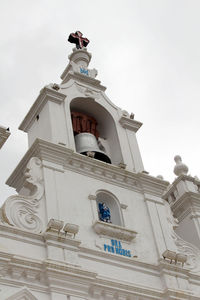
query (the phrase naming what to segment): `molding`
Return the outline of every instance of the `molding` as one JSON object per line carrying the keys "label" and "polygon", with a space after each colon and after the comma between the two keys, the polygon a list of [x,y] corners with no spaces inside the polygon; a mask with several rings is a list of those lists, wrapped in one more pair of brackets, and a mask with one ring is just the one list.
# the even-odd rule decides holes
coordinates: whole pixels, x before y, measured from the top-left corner
{"label": "molding", "polygon": [[185,180],[192,182],[196,185],[199,185],[200,183],[200,181],[195,178],[191,176],[182,174],[183,175],[181,175],[176,178],[172,184],[170,184],[167,190],[163,196],[163,198],[167,200],[170,195],[177,189],[177,184],[181,181],[187,181]]}
{"label": "molding", "polygon": [[141,186],[144,193],[145,194],[153,195],[154,197],[157,196],[162,197],[163,194],[169,185],[169,182],[164,180],[159,179],[150,175],[149,175],[142,172],[137,174],[140,179]]}
{"label": "molding", "polygon": [[51,167],[57,169],[53,164],[61,165],[63,169],[72,171],[106,182],[132,190],[136,192],[142,192],[158,196],[162,195],[169,183],[166,181],[161,180],[149,175],[142,173],[137,173],[122,169],[120,167],[87,157],[76,152],[61,145],[56,144],[39,139],[36,139],[35,141],[26,153],[16,168],[5,183],[14,188],[18,191],[23,187],[26,177],[22,175],[30,158],[35,156],[45,161],[52,162]]}
{"label": "molding", "polygon": [[193,292],[189,290],[185,290],[181,289],[182,290],[177,290],[169,288],[164,291],[163,296],[164,298],[162,299],[177,300],[189,300],[187,299],[194,300],[199,300],[199,296],[197,296],[193,295]]}
{"label": "molding", "polygon": [[8,297],[3,298],[1,297],[2,300],[23,300],[21,299],[27,300],[25,299],[30,300],[37,300],[37,299],[30,291],[30,290],[25,287],[23,288],[22,288],[14,294]]}
{"label": "molding", "polygon": [[190,270],[188,269],[186,263],[183,268],[181,264],[181,263],[176,264],[168,262],[168,261],[162,258],[159,261],[158,268],[161,274],[169,274],[177,277],[182,278],[188,279],[189,278],[189,274]]}
{"label": "molding", "polygon": [[200,212],[200,196],[199,192],[198,194],[194,192],[185,192],[183,195],[174,202],[170,204],[170,206],[176,218],[180,219],[178,220],[180,221],[184,218],[190,213],[193,213]]}
{"label": "molding", "polygon": [[153,202],[157,204],[164,205],[164,200],[162,198],[156,197],[156,196],[144,193],[144,195],[145,199],[143,200]]}
{"label": "molding", "polygon": [[73,87],[74,86],[75,86],[78,92],[82,94],[82,97],[91,98],[96,100],[100,98],[102,92],[97,89],[88,88],[88,86],[87,85],[83,85],[74,81]]}
{"label": "molding", "polygon": [[35,141],[26,153],[16,168],[6,182],[9,186],[13,187],[19,191],[24,184],[25,178],[22,174],[25,168],[27,163],[32,156],[36,156],[42,160],[52,162],[52,169],[54,164],[62,165],[65,170],[69,170],[91,177],[96,178],[105,182],[111,183],[115,185],[137,191],[141,191],[137,173],[136,173],[121,169],[119,166],[112,165],[77,153],[72,150],[60,145],[48,142],[40,139],[36,139]]}
{"label": "molding", "polygon": [[36,245],[43,246],[44,244],[44,239],[42,234],[40,233],[29,232],[29,231],[22,229],[16,227],[10,226],[7,224],[0,224],[0,236],[2,236],[9,239],[13,239],[24,242],[31,243]]}
{"label": "molding", "polygon": [[[112,295],[116,295],[116,292],[127,297],[139,296],[154,300],[158,300],[163,299],[164,295],[170,295],[176,292],[175,296],[179,295],[183,298],[173,298],[176,299],[187,299],[196,300],[198,299],[197,295],[190,295],[190,291],[165,289],[164,291],[160,289],[154,288],[147,282],[148,286],[140,285],[136,283],[127,283],[127,281],[112,279],[84,269],[66,263],[48,259],[43,261],[35,260],[17,256],[10,255],[0,252],[0,275],[1,273],[0,281],[2,285],[6,285],[18,287],[24,286],[24,283],[31,290],[45,293],[45,294],[49,295],[49,291],[57,291],[65,295],[72,295],[76,296],[79,292],[83,298],[88,297],[88,293],[95,293],[104,291]],[[162,275],[162,269],[164,269],[164,275],[175,276],[182,278],[187,278],[187,273],[190,277],[190,272],[174,265],[167,264],[163,261],[163,266],[160,271],[160,265],[149,264],[129,258],[119,256],[109,255],[100,251],[80,247],[80,257],[92,260],[98,259],[105,263],[110,263],[119,267],[126,266],[131,272],[134,271],[145,273],[150,276],[154,276],[158,278]],[[200,276],[195,276],[196,283],[199,284]],[[95,295],[92,299],[98,299]],[[62,285],[64,281],[66,284]]]}
{"label": "molding", "polygon": [[65,95],[54,89],[53,89],[51,83],[50,85],[45,87],[41,90],[39,95],[37,99],[36,99],[34,103],[31,107],[21,124],[20,123],[19,129],[25,132],[28,132],[29,129],[36,117],[41,111],[46,103],[49,101],[55,102],[59,104],[61,104],[64,100],[66,97],[66,95]]}
{"label": "molding", "polygon": [[135,132],[136,133],[143,124],[140,122],[133,119],[128,118],[124,116],[122,116],[119,121],[119,122],[123,128],[128,129]]}
{"label": "molding", "polygon": [[79,73],[75,73],[71,71],[69,71],[64,80],[62,83],[62,85],[71,80],[77,81],[83,84],[86,84],[91,87],[97,88],[98,90],[105,91],[106,89],[106,87],[100,84],[102,83],[98,80],[84,75]]}
{"label": "molding", "polygon": [[[106,298],[101,298],[104,299],[133,299],[158,300],[162,299],[163,294],[161,290],[152,288],[137,284],[128,285],[127,283],[122,280],[121,281],[117,280],[114,281],[109,278],[101,277],[99,277],[96,283],[91,283],[89,293],[92,300],[101,299],[100,297],[101,295]],[[118,298],[117,296],[119,293],[120,297]],[[108,295],[108,298],[105,297]]]}
{"label": "molding", "polygon": [[158,277],[160,276],[159,271],[159,269],[157,265],[142,261],[137,258],[133,257],[127,257],[115,254],[114,254],[110,252],[109,253],[102,250],[98,250],[91,248],[86,248],[86,247],[82,245],[78,248],[80,248],[79,256],[90,260],[100,262],[106,264],[110,263],[110,264],[120,268],[123,266],[132,271],[136,271],[147,274],[153,276],[151,275]]}
{"label": "molding", "polygon": [[[57,164],[63,166],[67,157],[70,156],[73,152],[74,151],[63,146],[51,143],[40,139],[36,139],[34,143],[32,145],[28,150],[19,163],[8,179],[7,178],[6,184],[14,188],[18,191],[24,186],[24,181],[25,183],[26,178],[24,174],[24,170],[26,169],[26,166],[31,158],[32,157],[37,157],[41,159],[46,164],[48,162]],[[54,167],[52,163],[51,167],[52,169],[56,169],[59,167]]]}
{"label": "molding", "polygon": [[112,224],[113,223],[108,223],[100,221],[95,221],[93,225],[92,226],[95,232],[100,235],[103,235],[115,238],[126,241],[132,241],[136,236],[137,232],[127,228]]}
{"label": "molding", "polygon": [[11,133],[7,130],[8,129],[2,126],[0,126],[0,150],[10,135]]}

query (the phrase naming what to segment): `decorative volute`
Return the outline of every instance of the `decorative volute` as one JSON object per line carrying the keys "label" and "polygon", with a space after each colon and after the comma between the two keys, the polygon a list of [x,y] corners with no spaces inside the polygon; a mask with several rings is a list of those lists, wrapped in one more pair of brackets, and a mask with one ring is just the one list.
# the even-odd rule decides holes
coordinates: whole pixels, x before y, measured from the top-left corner
{"label": "decorative volute", "polygon": [[178,155],[177,154],[174,158],[174,159],[176,163],[175,168],[174,166],[174,171],[175,175],[179,176],[182,175],[187,175],[188,171],[188,167],[183,163],[182,164],[182,160],[180,156]]}

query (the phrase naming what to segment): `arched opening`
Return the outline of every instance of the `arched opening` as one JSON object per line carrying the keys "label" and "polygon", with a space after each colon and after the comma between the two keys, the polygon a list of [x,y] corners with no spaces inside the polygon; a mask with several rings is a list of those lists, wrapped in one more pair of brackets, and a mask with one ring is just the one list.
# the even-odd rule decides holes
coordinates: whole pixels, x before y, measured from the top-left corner
{"label": "arched opening", "polygon": [[[84,134],[85,132],[90,133],[86,136],[88,137],[92,138],[90,134],[93,135],[97,140],[97,146],[100,151],[98,152],[104,154],[110,158],[112,164],[118,165],[122,160],[122,156],[118,137],[115,122],[111,115],[104,107],[97,103],[94,99],[90,98],[76,98],[71,101],[70,107],[72,118],[78,114],[81,119],[81,114],[87,116],[87,120],[89,120],[90,125],[90,129],[88,129],[85,120],[82,121],[82,129],[79,129],[79,132]],[[75,137],[76,137],[77,133],[77,128],[76,131],[72,119],[72,125]],[[80,134],[79,138],[75,138],[76,148],[77,152],[81,153],[79,149],[77,150],[77,143],[76,139],[80,140]],[[82,134],[81,138],[83,141],[84,137]],[[107,163],[109,161],[103,160]]]}
{"label": "arched opening", "polygon": [[[103,190],[101,190],[96,193],[96,197],[97,207],[98,212],[99,220],[105,222],[120,226],[124,226],[124,224],[120,206],[118,199],[111,193],[107,191]],[[110,214],[110,218],[109,216]]]}

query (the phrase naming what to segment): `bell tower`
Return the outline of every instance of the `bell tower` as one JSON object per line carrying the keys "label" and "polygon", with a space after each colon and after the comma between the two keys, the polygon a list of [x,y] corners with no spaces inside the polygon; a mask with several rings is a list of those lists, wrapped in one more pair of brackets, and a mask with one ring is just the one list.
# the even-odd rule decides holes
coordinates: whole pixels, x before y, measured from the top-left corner
{"label": "bell tower", "polygon": [[142,124],[130,117],[128,113],[115,106],[108,98],[105,93],[106,88],[96,78],[97,74],[97,70],[88,68],[91,57],[91,55],[86,48],[80,49],[74,48],[72,53],[69,57],[69,63],[61,76],[63,82],[59,85],[55,84],[51,84],[43,88],[35,102],[19,127],[22,130],[28,133],[29,148],[37,138],[59,145],[63,146],[74,151],[117,166],[124,165],[128,170],[139,172],[143,171],[143,165],[135,134]]}
{"label": "bell tower", "polygon": [[41,91],[19,127],[28,134],[28,149],[24,156],[8,179],[7,184],[16,189],[17,194],[7,198],[0,210],[0,300],[17,299],[52,300],[164,300],[197,299],[200,292],[200,273],[199,250],[190,245],[188,253],[184,243],[175,232],[176,222],[169,207],[176,211],[175,203],[170,202],[171,189],[168,182],[159,177],[154,177],[145,172],[137,141],[136,134],[143,124],[134,119],[134,115],[117,107],[106,95],[106,89],[97,78],[97,70],[89,67],[91,56],[86,47],[90,41],[77,31],[69,36],[68,41],[77,45],[69,56],[69,61],[61,76],[61,84],[52,83],[45,86]]}

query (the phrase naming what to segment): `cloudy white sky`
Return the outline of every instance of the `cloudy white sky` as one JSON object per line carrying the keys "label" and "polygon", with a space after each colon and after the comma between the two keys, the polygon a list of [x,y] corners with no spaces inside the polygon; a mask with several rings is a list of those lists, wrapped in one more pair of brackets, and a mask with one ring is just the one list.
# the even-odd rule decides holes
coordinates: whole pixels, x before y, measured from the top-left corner
{"label": "cloudy white sky", "polygon": [[189,174],[200,176],[200,112],[200,0],[195,0],[72,0],[1,0],[0,19],[0,45],[1,49],[0,62],[0,86],[1,90],[0,107],[0,124],[11,128],[11,135],[0,152],[0,204],[15,191],[4,184],[6,180],[27,150],[27,141],[26,134],[18,130],[19,125],[43,86],[51,82],[60,83],[60,76],[68,62],[68,56],[73,46],[66,41],[69,33],[79,30],[91,41],[88,48],[93,56],[90,67],[98,69],[98,78],[107,88],[107,95],[115,104],[124,109],[135,114],[135,119],[144,123],[142,127],[137,134],[139,144],[146,170],[152,175],[162,174],[166,180],[173,181],[174,177],[173,171],[174,163],[173,158],[175,154],[180,154],[185,162],[189,167]]}

